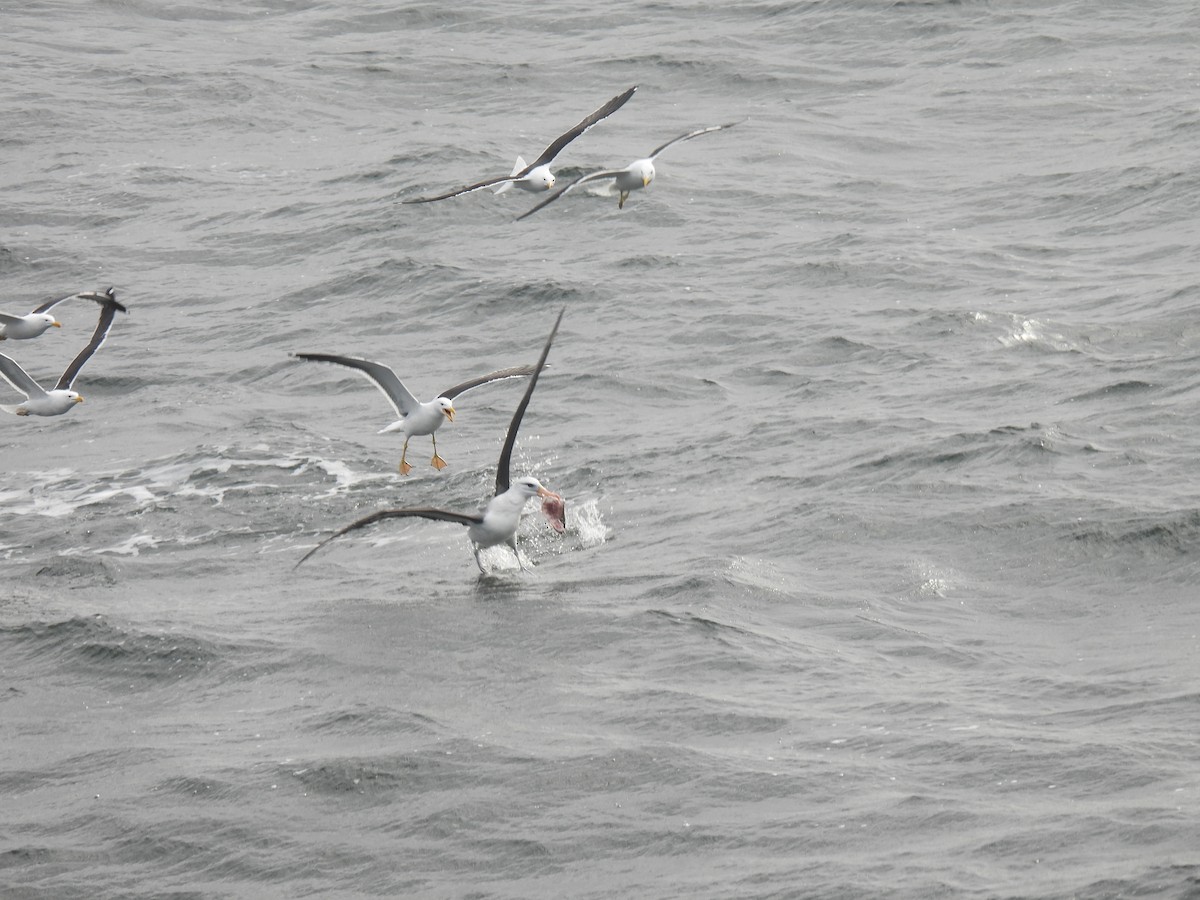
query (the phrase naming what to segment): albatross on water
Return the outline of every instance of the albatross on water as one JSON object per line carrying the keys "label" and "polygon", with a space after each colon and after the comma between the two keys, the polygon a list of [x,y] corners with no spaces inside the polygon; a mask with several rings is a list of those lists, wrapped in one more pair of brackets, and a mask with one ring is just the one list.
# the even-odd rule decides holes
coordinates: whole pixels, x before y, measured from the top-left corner
{"label": "albatross on water", "polygon": [[509,425],[498,461],[494,495],[479,513],[469,514],[429,507],[386,509],[368,515],[340,529],[307,552],[296,565],[301,564],[331,541],[348,533],[386,519],[414,517],[453,522],[466,526],[474,549],[475,560],[481,572],[485,571],[480,555],[481,550],[504,543],[512,548],[520,567],[524,569],[515,541],[515,536],[526,501],[535,496],[544,497],[557,513],[562,511],[562,498],[544,487],[535,477],[526,476],[510,481],[511,458],[520,424],[544,366],[565,309],[559,314],[542,350],[541,355],[531,374],[529,383]]}
{"label": "albatross on water", "polygon": [[103,304],[113,299],[114,289],[110,287],[106,292],[88,291],[80,292],[40,304],[27,315],[18,316],[0,312],[0,342],[7,339],[20,340],[36,338],[52,327],[61,327],[61,323],[50,313],[51,309],[59,304],[71,299],[90,299]]}
{"label": "albatross on water", "polygon": [[496,192],[500,193],[512,186],[531,192],[540,192],[552,189],[556,180],[549,168],[550,164],[567,145],[597,123],[610,115],[626,103],[637,89],[636,84],[610,100],[550,143],[533,163],[527,164],[518,156],[512,175],[492,178],[433,196],[412,198],[402,201],[407,204],[432,202],[450,198],[491,186],[499,186]]}
{"label": "albatross on water", "polygon": [[665,150],[675,144],[706,134],[729,128],[739,123],[735,122],[700,129],[678,136],[656,148],[646,157],[636,160],[623,169],[604,170],[586,174],[569,183],[517,218],[519,220],[531,215],[570,191],[579,185],[602,179],[613,179],[619,194],[618,208],[622,207],[632,191],[647,188],[655,177],[654,160]]}
{"label": "albatross on water", "polygon": [[412,468],[405,458],[411,436],[430,435],[433,442],[433,455],[431,463],[439,471],[447,465],[437,452],[435,431],[447,420],[453,422],[456,412],[452,401],[462,393],[485,384],[504,379],[532,375],[534,366],[514,367],[495,371],[454,386],[442,392],[430,402],[421,402],[406,388],[391,368],[381,363],[363,359],[318,353],[295,353],[295,357],[306,360],[334,363],[354,369],[365,375],[383,392],[400,418],[378,433],[404,432],[405,439],[399,466],[400,473],[407,476]]}
{"label": "albatross on water", "polygon": [[71,388],[82,367],[104,342],[117,311],[127,312],[126,308],[115,299],[115,292],[112,287],[105,292],[96,296],[103,298],[97,325],[89,342],[67,367],[52,390],[46,391],[10,357],[0,354],[0,375],[16,390],[26,395],[24,402],[11,406],[0,406],[0,410],[22,416],[34,415],[43,416],[61,415],[84,399]]}

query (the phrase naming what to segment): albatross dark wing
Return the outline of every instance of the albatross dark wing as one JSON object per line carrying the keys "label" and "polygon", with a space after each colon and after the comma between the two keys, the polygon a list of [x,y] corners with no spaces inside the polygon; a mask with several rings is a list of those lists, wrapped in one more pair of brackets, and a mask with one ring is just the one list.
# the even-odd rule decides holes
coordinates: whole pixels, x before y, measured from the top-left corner
{"label": "albatross dark wing", "polygon": [[102,305],[97,325],[88,344],[84,348],[72,361],[62,375],[56,385],[56,389],[63,390],[70,389],[83,366],[104,342],[118,310],[127,313],[127,308],[115,300],[115,291],[111,287],[106,293],[97,295]]}
{"label": "albatross dark wing", "polygon": [[482,523],[482,515],[469,515],[433,508],[402,508],[381,510],[359,519],[333,533],[310,550],[296,563],[297,567],[330,542],[348,533],[386,519],[413,517],[454,522],[467,526]]}
{"label": "albatross dark wing", "polygon": [[510,423],[497,465],[496,487],[495,495],[500,495],[510,488],[510,471],[511,457],[520,423],[536,386],[540,374],[545,365],[551,346],[565,311],[565,307],[560,312],[546,341],[538,361],[531,375],[529,383]]}

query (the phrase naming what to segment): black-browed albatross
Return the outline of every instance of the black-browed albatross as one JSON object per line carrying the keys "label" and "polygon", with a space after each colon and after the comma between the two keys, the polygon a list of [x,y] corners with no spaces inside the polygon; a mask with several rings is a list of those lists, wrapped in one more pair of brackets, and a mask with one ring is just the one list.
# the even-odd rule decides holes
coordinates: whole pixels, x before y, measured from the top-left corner
{"label": "black-browed albatross", "polygon": [[39,336],[52,327],[61,327],[61,323],[50,313],[51,309],[59,304],[71,299],[91,299],[103,305],[112,299],[113,288],[109,288],[107,292],[84,291],[42,303],[32,310],[29,314],[18,316],[0,312],[0,342],[7,339],[18,340],[31,339]]}
{"label": "black-browed albatross", "polygon": [[647,188],[655,176],[654,160],[665,150],[672,145],[706,134],[732,127],[740,123],[734,122],[700,129],[678,136],[656,148],[646,157],[636,160],[623,169],[603,170],[586,174],[569,183],[518,217],[518,220],[526,218],[580,185],[591,181],[612,178],[619,193],[619,208],[622,208],[631,191]]}
{"label": "black-browed albatross", "polygon": [[82,367],[104,342],[117,311],[127,312],[127,308],[115,299],[115,290],[111,288],[99,295],[102,304],[97,325],[89,342],[72,361],[59,379],[54,389],[46,391],[10,357],[0,354],[0,374],[15,389],[25,394],[27,399],[23,402],[12,406],[0,406],[0,410],[22,416],[34,415],[43,416],[61,415],[84,399],[71,388]]}
{"label": "black-browed albatross", "polygon": [[530,378],[529,383],[509,425],[498,461],[494,494],[480,513],[468,514],[428,507],[380,510],[343,527],[308,551],[298,562],[297,567],[331,541],[350,532],[386,519],[414,517],[453,522],[466,526],[469,538],[474,546],[474,556],[480,571],[485,572],[480,555],[481,550],[504,543],[512,548],[520,567],[524,568],[514,538],[527,499],[539,496],[561,504],[562,498],[544,487],[536,478],[529,475],[510,482],[510,465],[519,427],[549,353],[565,309],[559,313]]}
{"label": "black-browed albatross", "polygon": [[552,189],[556,180],[549,168],[550,164],[567,145],[600,121],[613,113],[626,103],[637,89],[636,84],[610,100],[550,143],[533,163],[527,164],[519,157],[511,175],[492,178],[433,196],[412,198],[401,201],[407,204],[432,202],[447,199],[495,185],[500,185],[498,193],[512,186],[531,192],[540,192]]}
{"label": "black-browed albatross", "polygon": [[446,464],[436,450],[436,430],[447,420],[453,422],[456,411],[452,401],[462,393],[490,382],[533,374],[533,366],[514,367],[495,371],[454,386],[442,392],[429,402],[421,402],[406,388],[392,369],[384,364],[364,359],[319,353],[294,353],[295,358],[338,364],[354,369],[368,377],[385,395],[400,418],[378,433],[404,432],[405,439],[399,466],[400,474],[407,475],[412,468],[405,458],[411,436],[430,435],[433,442],[432,465],[440,471]]}

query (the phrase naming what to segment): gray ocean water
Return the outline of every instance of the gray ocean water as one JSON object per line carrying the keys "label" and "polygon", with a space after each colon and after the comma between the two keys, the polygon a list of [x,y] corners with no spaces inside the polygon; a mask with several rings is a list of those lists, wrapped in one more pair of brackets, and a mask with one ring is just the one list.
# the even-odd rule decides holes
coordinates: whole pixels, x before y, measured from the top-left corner
{"label": "gray ocean water", "polygon": [[[445,3],[56,1],[1,8],[0,310],[22,313],[47,298],[113,285],[129,308],[76,383],[86,402],[62,417],[0,419],[0,896],[7,898],[1012,898],[1200,896],[1200,494],[1196,480],[1200,427],[1200,15],[1193,3],[777,2]],[[413,438],[407,479],[385,400],[355,374],[290,358],[298,350],[382,359],[423,397],[489,369],[532,362],[561,307],[564,321],[523,424],[514,467],[567,496],[568,533],[556,536],[531,505],[519,535],[529,572],[498,550],[481,576],[460,526],[394,521],[344,538],[296,570],[297,559],[331,531],[381,506],[433,505],[470,510],[490,495],[500,441],[522,387],[504,382],[463,396],[437,447],[450,466],[434,471],[428,438]],[[535,198],[518,190],[413,206],[399,201],[507,172],[606,99],[636,83],[634,99],[559,155],[559,180],[630,161],[677,134],[714,123],[740,123],[664,152],[655,182],[619,208],[602,190],[580,190],[518,223]],[[0,348],[51,382],[91,334],[95,308],[61,305],[62,330]]]}

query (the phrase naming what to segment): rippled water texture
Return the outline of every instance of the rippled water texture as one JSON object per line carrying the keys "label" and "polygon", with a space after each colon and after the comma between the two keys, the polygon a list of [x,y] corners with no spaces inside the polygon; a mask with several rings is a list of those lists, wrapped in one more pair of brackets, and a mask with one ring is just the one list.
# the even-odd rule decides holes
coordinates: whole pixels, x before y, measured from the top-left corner
{"label": "rippled water texture", "polygon": [[[45,299],[113,285],[129,308],[76,383],[86,402],[62,417],[0,419],[0,895],[9,898],[495,897],[499,898],[1184,897],[1200,894],[1197,799],[1200,336],[1197,14],[1193,4],[872,2],[606,5],[134,2],[17,4],[0,13],[6,92],[0,142],[0,311],[24,313]],[[385,361],[422,400],[475,374],[532,362],[560,308],[567,312],[521,429],[512,467],[566,496],[566,532],[558,536],[531,504],[518,536],[525,572],[505,546],[487,552],[482,576],[459,524],[392,520],[342,538],[297,569],[297,560],[332,531],[382,506],[436,506],[471,512],[491,494],[502,436],[524,387],[514,380],[463,394],[437,442],[448,468],[435,471],[429,437],[412,438],[406,478],[386,399],[355,373],[295,360],[293,352],[337,353]],[[594,184],[516,222],[539,198],[518,190],[409,206],[400,202],[510,171],[591,110],[634,83],[634,98],[559,154],[558,183],[633,160],[675,136],[710,124],[738,124],[666,150],[652,185],[625,202]],[[91,334],[95,305],[63,303],[54,333],[0,348],[51,384]]]}

